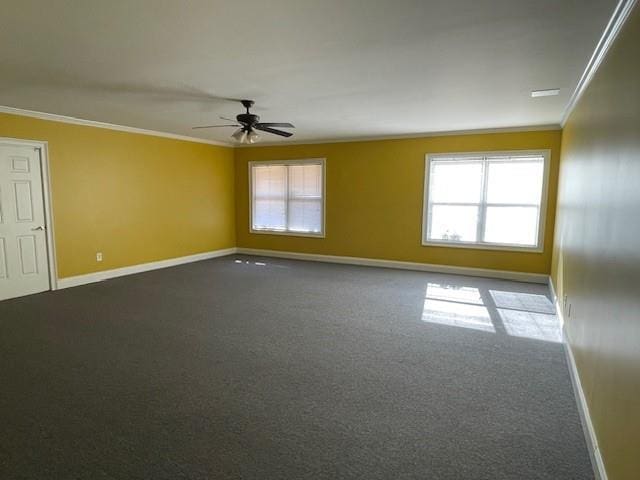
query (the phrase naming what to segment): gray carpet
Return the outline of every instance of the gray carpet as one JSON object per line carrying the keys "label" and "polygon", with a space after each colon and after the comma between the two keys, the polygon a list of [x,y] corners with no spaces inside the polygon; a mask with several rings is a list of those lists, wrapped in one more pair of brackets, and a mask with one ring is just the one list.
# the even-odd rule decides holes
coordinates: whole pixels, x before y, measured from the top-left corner
{"label": "gray carpet", "polygon": [[545,286],[447,275],[247,257],[232,256],[0,303],[0,479],[589,479],[593,476],[562,347],[555,341]]}

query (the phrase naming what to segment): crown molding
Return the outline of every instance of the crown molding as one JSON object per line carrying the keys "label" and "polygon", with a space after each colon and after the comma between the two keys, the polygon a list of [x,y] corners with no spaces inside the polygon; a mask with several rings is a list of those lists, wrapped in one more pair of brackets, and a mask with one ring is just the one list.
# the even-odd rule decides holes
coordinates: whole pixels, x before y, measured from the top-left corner
{"label": "crown molding", "polygon": [[574,91],[564,112],[560,126],[564,127],[570,115],[587,88],[604,59],[607,53],[614,42],[638,0],[619,0],[619,1],[583,73]]}
{"label": "crown molding", "polygon": [[274,146],[307,145],[360,142],[425,138],[445,136],[482,134],[508,133],[538,131],[552,131],[561,130],[561,126],[557,124],[552,124],[482,129],[461,130],[426,132],[414,134],[407,134],[383,136],[368,136],[310,140],[275,142],[266,142],[258,144],[247,145],[228,143],[169,133],[90,120],[67,116],[0,105],[0,113],[3,113],[34,118],[51,121],[133,133],[226,147],[231,148],[257,148]]}
{"label": "crown molding", "polygon": [[309,145],[337,143],[345,143],[411,139],[415,139],[446,136],[482,134],[512,133],[521,132],[544,131],[555,131],[563,129],[559,124],[545,124],[543,125],[520,126],[514,127],[503,127],[484,129],[441,131],[382,136],[368,136],[311,140],[268,142],[262,142],[258,144],[244,145],[235,145],[236,148],[255,148],[276,146]]}
{"label": "crown molding", "polygon": [[384,136],[369,136],[327,139],[278,142],[265,142],[258,145],[240,145],[176,134],[114,124],[49,113],[35,111],[0,105],[0,113],[4,113],[72,124],[174,139],[233,148],[257,148],[275,146],[304,145],[410,139],[415,139],[442,136],[484,134],[536,131],[561,130],[565,125],[570,115],[587,88],[636,4],[638,0],[619,0],[609,21],[577,85],[572,94],[563,114],[560,124],[523,126],[484,129],[460,130]]}
{"label": "crown molding", "polygon": [[234,148],[233,144],[176,134],[114,124],[55,114],[35,111],[0,105],[0,113],[22,116],[57,122],[98,128],[159,137],[198,143]]}

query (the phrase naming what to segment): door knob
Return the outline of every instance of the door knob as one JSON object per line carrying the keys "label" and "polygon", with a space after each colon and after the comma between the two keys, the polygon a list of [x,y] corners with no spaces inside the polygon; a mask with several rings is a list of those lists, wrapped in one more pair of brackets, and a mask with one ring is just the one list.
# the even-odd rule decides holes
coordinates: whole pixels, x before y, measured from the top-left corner
{"label": "door knob", "polygon": [[33,231],[41,231],[45,230],[45,227],[43,226],[39,226],[34,228],[30,229]]}

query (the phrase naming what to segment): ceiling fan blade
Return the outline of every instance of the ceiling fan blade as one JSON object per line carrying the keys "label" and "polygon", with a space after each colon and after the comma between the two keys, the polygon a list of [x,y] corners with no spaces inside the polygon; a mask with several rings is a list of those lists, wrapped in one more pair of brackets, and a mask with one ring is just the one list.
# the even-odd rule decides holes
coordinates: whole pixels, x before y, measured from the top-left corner
{"label": "ceiling fan blade", "polygon": [[223,116],[219,117],[220,119],[231,122],[235,122],[238,120],[228,118],[226,117],[221,117]]}
{"label": "ceiling fan blade", "polygon": [[260,130],[269,133],[277,135],[284,137],[289,137],[293,135],[293,133],[283,131],[264,126],[264,124],[257,124],[253,127],[257,130]]}
{"label": "ceiling fan blade", "polygon": [[257,124],[262,126],[269,127],[290,128],[295,128],[294,124],[288,123],[266,123],[262,122]]}
{"label": "ceiling fan blade", "polygon": [[197,126],[191,128],[193,129],[205,129],[209,128],[228,127],[240,127],[240,125],[234,124],[230,124],[226,125],[217,125],[201,126]]}

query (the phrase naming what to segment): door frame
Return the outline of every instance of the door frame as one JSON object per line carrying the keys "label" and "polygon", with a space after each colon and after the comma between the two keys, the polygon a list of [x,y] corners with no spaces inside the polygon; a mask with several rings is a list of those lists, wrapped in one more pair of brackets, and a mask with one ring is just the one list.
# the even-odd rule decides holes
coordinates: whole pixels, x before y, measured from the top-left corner
{"label": "door frame", "polygon": [[53,216],[51,190],[51,180],[49,164],[48,145],[48,141],[42,141],[12,138],[8,137],[0,137],[0,144],[18,146],[31,147],[39,152],[42,187],[43,191],[43,201],[46,229],[46,239],[48,262],[48,273],[50,290],[58,290],[57,266]]}

